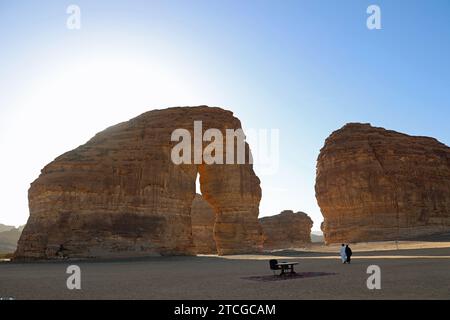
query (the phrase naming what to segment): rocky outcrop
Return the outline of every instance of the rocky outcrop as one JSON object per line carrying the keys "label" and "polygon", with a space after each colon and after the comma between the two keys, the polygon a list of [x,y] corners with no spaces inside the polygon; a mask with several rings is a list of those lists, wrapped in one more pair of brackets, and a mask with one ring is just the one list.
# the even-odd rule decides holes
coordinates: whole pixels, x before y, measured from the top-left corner
{"label": "rocky outcrop", "polygon": [[318,158],[316,184],[316,197],[324,218],[322,228],[327,243],[406,239],[411,239],[420,236],[450,231],[450,149],[435,139],[427,137],[416,137],[372,126],[368,124],[351,123],[336,131],[327,138]]}
{"label": "rocky outcrop", "polygon": [[195,252],[199,254],[216,254],[217,252],[216,243],[214,237],[214,233],[215,215],[214,210],[209,203],[204,200],[200,194],[196,194],[196,195],[192,203],[191,213],[192,229],[192,233]]}
{"label": "rocky outcrop", "polygon": [[259,219],[261,225],[263,229],[264,239],[263,245],[264,249],[277,249],[296,248],[303,247],[311,243],[311,229],[313,225],[313,221],[311,219],[306,213],[300,212],[295,213],[291,210],[286,210],[277,215],[265,217]]}
{"label": "rocky outcrop", "polygon": [[[111,127],[98,134],[85,144],[58,157],[43,169],[39,178],[33,182],[29,190],[30,217],[19,241],[15,259],[52,259],[64,255],[70,257],[115,257],[130,256],[194,254],[190,211],[195,192],[196,177],[199,172],[202,194],[216,213],[214,233],[218,254],[227,254],[254,252],[261,249],[262,233],[258,222],[259,204],[261,196],[260,181],[254,172],[251,164],[207,164],[202,161],[198,164],[174,164],[171,157],[172,148],[180,143],[171,139],[174,129],[184,129],[195,140],[194,121],[202,121],[200,134],[211,128],[218,128],[225,138],[226,129],[241,129],[241,123],[231,112],[219,108],[201,107],[181,107],[150,111],[130,120]],[[211,142],[203,142],[204,148]]]}

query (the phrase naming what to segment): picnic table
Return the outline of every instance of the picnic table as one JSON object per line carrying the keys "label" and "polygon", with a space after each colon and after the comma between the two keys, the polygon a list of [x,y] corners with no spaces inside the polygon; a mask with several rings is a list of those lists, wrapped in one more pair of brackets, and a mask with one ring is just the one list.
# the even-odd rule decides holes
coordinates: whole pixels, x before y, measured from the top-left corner
{"label": "picnic table", "polygon": [[291,274],[295,273],[294,269],[294,265],[298,265],[300,263],[296,262],[280,262],[276,264],[281,268],[281,275],[285,274],[286,269],[287,270],[291,270],[290,271]]}

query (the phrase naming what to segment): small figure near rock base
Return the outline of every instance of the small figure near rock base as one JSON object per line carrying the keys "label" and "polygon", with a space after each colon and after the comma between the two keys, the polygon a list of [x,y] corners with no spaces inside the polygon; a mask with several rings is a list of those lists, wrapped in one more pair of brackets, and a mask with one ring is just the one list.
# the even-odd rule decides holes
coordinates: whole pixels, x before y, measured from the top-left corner
{"label": "small figure near rock base", "polygon": [[346,248],[345,244],[342,244],[340,249],[340,253],[341,259],[343,264],[345,264],[347,260],[346,252]]}

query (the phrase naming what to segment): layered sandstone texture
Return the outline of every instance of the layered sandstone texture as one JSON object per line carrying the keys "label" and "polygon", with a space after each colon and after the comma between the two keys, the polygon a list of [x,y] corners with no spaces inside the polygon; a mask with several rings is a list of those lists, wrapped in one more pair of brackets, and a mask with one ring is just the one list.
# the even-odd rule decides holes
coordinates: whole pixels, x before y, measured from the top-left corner
{"label": "layered sandstone texture", "polygon": [[216,243],[214,237],[214,230],[215,218],[216,216],[213,207],[206,201],[203,198],[200,194],[196,194],[196,195],[192,203],[191,211],[192,231],[193,241],[196,254],[216,254],[217,250]]}
{"label": "layered sandstone texture", "polygon": [[333,133],[327,138],[318,158],[316,182],[316,197],[324,218],[322,229],[327,243],[376,241],[404,239],[412,239],[427,235],[450,232],[450,148],[433,138],[411,136],[381,128],[373,127],[369,124],[351,123]]}
{"label": "layered sandstone texture", "polygon": [[[61,256],[81,258],[195,254],[190,214],[195,192],[196,177],[199,172],[203,197],[213,208],[216,215],[215,220],[214,235],[218,254],[228,254],[254,252],[262,248],[262,232],[258,222],[259,204],[261,196],[260,181],[254,172],[251,164],[207,164],[201,160],[199,164],[175,164],[171,158],[172,148],[179,145],[185,138],[171,139],[175,129],[181,129],[192,137],[187,144],[191,145],[198,135],[194,135],[194,121],[201,121],[200,144],[202,140],[201,134],[211,128],[219,129],[225,138],[226,129],[239,129],[242,125],[232,112],[213,107],[201,106],[197,107],[180,107],[150,111],[130,120],[111,127],[99,133],[85,144],[58,157],[43,169],[39,178],[32,183],[29,192],[30,217],[18,243],[15,259],[53,259]],[[199,149],[211,143],[205,140]],[[189,150],[185,149],[180,155],[189,154]],[[193,147],[191,152],[195,153],[198,148]],[[250,147],[245,143],[248,153]],[[220,148],[215,152],[220,155]]]}
{"label": "layered sandstone texture", "polygon": [[295,213],[291,210],[286,210],[277,215],[261,218],[259,219],[263,229],[264,239],[263,245],[264,249],[280,249],[304,247],[306,245],[311,244],[311,229],[313,225],[313,221],[311,219],[306,213],[300,212]]}

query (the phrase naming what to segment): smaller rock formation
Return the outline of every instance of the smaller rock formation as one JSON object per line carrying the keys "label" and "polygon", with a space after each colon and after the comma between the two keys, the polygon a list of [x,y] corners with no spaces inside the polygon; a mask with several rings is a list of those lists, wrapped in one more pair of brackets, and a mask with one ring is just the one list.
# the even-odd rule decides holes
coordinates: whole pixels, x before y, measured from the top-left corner
{"label": "smaller rock formation", "polygon": [[215,214],[213,209],[209,203],[203,199],[200,194],[196,194],[196,195],[192,203],[191,212],[192,229],[192,233],[195,250],[196,254],[217,254],[216,243],[214,239],[214,234]]}
{"label": "smaller rock formation", "polygon": [[311,243],[311,229],[313,225],[313,221],[311,219],[306,213],[300,212],[295,213],[291,210],[286,210],[277,215],[265,217],[259,219],[261,225],[263,229],[264,236],[263,249],[282,249],[303,247]]}

